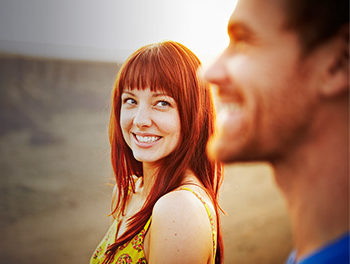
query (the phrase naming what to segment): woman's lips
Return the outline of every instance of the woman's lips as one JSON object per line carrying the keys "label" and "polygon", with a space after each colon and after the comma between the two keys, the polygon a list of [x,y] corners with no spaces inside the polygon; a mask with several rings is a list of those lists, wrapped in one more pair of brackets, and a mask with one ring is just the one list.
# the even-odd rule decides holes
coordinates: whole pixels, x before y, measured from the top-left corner
{"label": "woman's lips", "polygon": [[157,143],[162,137],[161,136],[153,135],[143,135],[132,133],[134,137],[136,144],[141,147],[150,147]]}

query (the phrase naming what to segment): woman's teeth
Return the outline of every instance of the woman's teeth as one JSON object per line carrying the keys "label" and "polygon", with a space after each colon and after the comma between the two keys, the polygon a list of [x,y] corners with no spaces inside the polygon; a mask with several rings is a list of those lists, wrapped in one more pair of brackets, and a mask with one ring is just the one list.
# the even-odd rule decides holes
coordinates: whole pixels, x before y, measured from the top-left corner
{"label": "woman's teeth", "polygon": [[154,136],[142,136],[136,135],[136,138],[139,142],[144,143],[149,143],[154,142],[160,139],[160,137]]}

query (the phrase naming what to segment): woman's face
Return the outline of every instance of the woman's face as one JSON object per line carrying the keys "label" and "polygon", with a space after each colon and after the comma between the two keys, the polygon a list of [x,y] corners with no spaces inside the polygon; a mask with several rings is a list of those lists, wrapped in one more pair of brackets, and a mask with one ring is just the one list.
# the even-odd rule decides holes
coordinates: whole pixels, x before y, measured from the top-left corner
{"label": "woman's face", "polygon": [[131,149],[136,160],[145,163],[153,163],[165,157],[173,151],[178,144],[180,138],[181,128],[179,115],[177,105],[174,99],[170,96],[162,92],[153,92],[148,88],[143,90],[131,89],[125,89],[122,94],[121,99],[120,125],[122,130],[123,136],[126,142]]}

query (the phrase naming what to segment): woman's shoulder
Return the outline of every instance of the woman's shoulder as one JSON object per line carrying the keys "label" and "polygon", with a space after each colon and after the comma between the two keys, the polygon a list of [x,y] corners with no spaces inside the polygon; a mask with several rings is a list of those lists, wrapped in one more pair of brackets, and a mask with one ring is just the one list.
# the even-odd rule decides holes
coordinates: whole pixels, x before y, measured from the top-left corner
{"label": "woman's shoulder", "polygon": [[[190,221],[194,225],[199,225],[202,227],[206,227],[207,230],[210,230],[209,219],[207,208],[211,207],[213,206],[208,206],[208,202],[205,202],[202,195],[197,191],[193,191],[193,190],[189,188],[183,189],[181,188],[168,193],[158,199],[154,206],[152,216],[153,219],[156,218],[162,219],[163,223],[183,222]],[[191,227],[190,225],[186,225],[187,227]]]}
{"label": "woman's shoulder", "polygon": [[203,205],[192,193],[184,190],[177,190],[166,194],[159,199],[155,204],[152,214],[152,225],[158,230],[167,230],[175,234],[176,233],[179,235],[183,234],[189,238],[195,238],[202,234],[205,235],[210,229],[210,227],[207,214]]}
{"label": "woman's shoulder", "polygon": [[196,211],[204,206],[197,197],[192,193],[184,189],[177,189],[173,191],[166,194],[159,198],[154,207],[153,212],[162,214],[163,212],[168,213],[172,212],[176,214],[179,210],[182,213],[186,212],[192,214],[194,209]]}
{"label": "woman's shoulder", "polygon": [[199,232],[201,233],[210,231],[210,227],[208,219],[208,215],[202,202],[192,193],[186,190],[177,190],[170,192],[160,198],[155,204],[152,215],[152,221],[159,220],[162,225],[168,225],[168,229],[182,229],[186,235],[190,235],[192,234],[196,236]]}
{"label": "woman's shoulder", "polygon": [[211,253],[212,245],[211,226],[205,208],[199,199],[191,192],[184,190],[177,190],[166,194],[159,199],[154,206],[152,214],[151,233],[152,241],[154,252],[158,252],[159,260],[166,260],[161,258],[166,257],[166,253],[173,254],[176,252],[176,256],[174,256],[174,263],[184,257],[190,261],[182,263],[205,263]]}

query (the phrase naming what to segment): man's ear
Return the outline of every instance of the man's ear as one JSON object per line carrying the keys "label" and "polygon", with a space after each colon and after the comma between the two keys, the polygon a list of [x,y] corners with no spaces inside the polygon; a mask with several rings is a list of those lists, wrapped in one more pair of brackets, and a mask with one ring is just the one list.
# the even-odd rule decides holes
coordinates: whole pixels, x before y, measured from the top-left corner
{"label": "man's ear", "polygon": [[322,74],[323,74],[322,82],[320,85],[320,91],[322,96],[327,97],[332,97],[347,94],[349,91],[349,26],[348,24],[342,28],[337,35],[332,38],[327,45],[329,45],[327,49],[327,53],[329,53],[324,55],[330,57],[326,64]]}

